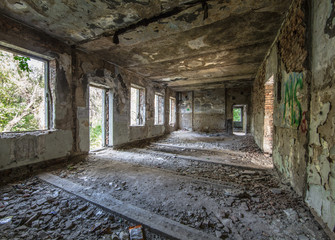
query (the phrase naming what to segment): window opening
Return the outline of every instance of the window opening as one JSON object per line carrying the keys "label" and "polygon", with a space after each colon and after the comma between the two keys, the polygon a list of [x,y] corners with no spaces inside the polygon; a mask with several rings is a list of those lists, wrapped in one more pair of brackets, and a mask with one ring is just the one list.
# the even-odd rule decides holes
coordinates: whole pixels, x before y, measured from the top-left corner
{"label": "window opening", "polygon": [[132,86],[131,88],[131,92],[130,111],[130,125],[133,126],[143,126],[145,122],[145,90],[144,88]]}
{"label": "window opening", "polygon": [[162,125],[164,122],[164,100],[163,95],[157,94],[155,94],[155,125]]}
{"label": "window opening", "polygon": [[37,57],[30,57],[19,54],[14,51],[9,51],[0,49],[0,132],[17,132],[28,131],[45,130],[49,128],[49,123],[48,106],[50,105],[48,99],[48,62]]}
{"label": "window opening", "polygon": [[174,125],[176,121],[176,99],[171,97],[170,96],[169,104],[170,108],[169,115],[169,123],[170,125]]}

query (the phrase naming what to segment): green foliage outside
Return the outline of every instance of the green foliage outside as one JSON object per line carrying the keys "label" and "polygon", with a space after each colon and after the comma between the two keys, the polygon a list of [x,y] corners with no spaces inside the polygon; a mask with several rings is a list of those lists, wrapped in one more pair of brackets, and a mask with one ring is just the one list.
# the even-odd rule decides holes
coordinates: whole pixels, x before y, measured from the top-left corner
{"label": "green foliage outside", "polygon": [[90,149],[93,150],[101,147],[102,145],[102,126],[100,125],[96,125],[98,126],[90,126]]}
{"label": "green foliage outside", "polygon": [[241,110],[243,109],[240,108],[234,108],[233,111],[233,121],[236,122],[241,122],[242,120],[241,116],[242,112]]}
{"label": "green foliage outside", "polygon": [[30,67],[28,63],[31,59],[27,57],[15,56],[12,53],[0,50],[0,128],[0,132],[6,132],[27,131],[41,129],[44,125],[44,121],[41,121],[41,114],[44,118],[44,109],[43,102],[44,90],[43,67],[42,63]]}

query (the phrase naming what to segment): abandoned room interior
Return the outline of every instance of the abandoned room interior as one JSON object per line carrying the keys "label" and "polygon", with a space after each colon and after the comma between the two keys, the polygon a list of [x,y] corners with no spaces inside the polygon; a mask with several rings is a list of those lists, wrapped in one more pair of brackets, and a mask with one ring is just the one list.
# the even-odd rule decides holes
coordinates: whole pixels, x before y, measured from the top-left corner
{"label": "abandoned room interior", "polygon": [[150,0],[1,0],[0,8],[0,239],[219,239],[335,239],[335,0]]}

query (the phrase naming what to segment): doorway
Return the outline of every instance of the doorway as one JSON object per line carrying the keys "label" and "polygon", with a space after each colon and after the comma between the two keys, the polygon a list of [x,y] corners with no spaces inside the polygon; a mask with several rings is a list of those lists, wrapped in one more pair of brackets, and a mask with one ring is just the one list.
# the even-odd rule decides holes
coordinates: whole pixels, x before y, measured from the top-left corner
{"label": "doorway", "polygon": [[266,81],[265,86],[265,97],[264,118],[264,126],[263,147],[263,151],[267,153],[272,153],[273,141],[273,120],[274,100],[274,77],[273,75]]}
{"label": "doorway", "polygon": [[104,147],[106,143],[105,138],[105,125],[106,121],[105,108],[105,101],[106,89],[98,88],[93,86],[89,86],[89,127],[90,147],[90,151],[98,149]]}
{"label": "doorway", "polygon": [[247,132],[247,105],[234,105],[233,108],[233,133],[236,135],[245,135]]}

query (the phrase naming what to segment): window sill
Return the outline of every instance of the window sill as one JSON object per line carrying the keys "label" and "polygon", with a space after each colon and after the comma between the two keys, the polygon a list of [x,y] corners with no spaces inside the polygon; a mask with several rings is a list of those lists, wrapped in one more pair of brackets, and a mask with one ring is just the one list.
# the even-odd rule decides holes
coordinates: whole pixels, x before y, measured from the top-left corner
{"label": "window sill", "polygon": [[13,138],[17,137],[30,135],[31,136],[35,136],[46,135],[48,134],[57,131],[54,129],[51,129],[47,130],[35,130],[31,131],[15,132],[1,132],[0,134],[0,138]]}

